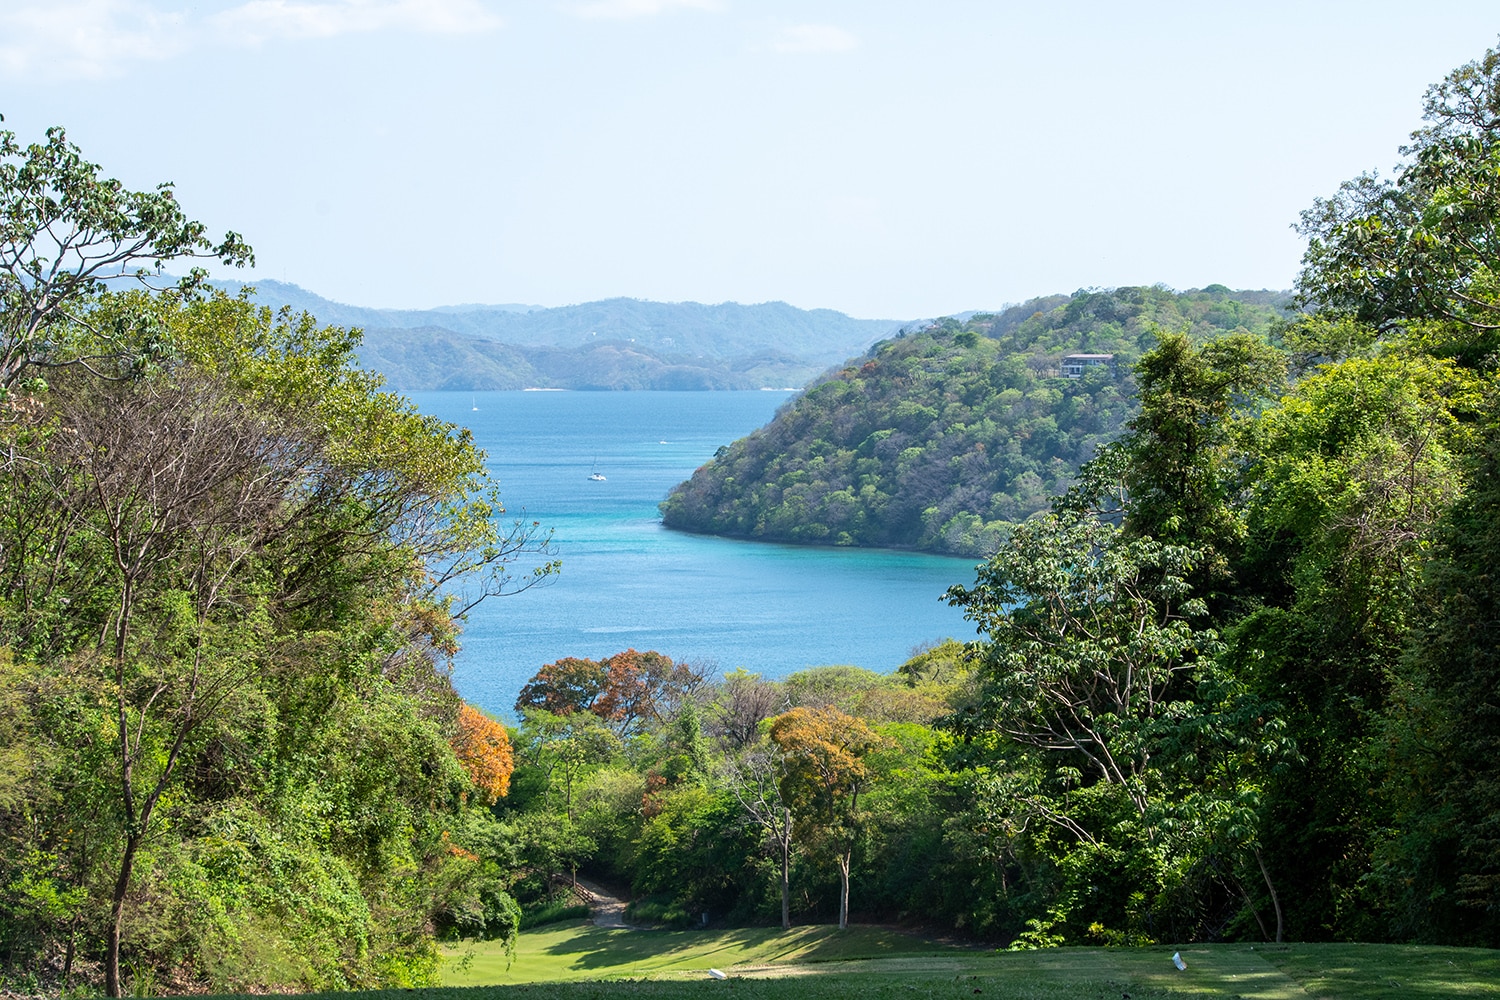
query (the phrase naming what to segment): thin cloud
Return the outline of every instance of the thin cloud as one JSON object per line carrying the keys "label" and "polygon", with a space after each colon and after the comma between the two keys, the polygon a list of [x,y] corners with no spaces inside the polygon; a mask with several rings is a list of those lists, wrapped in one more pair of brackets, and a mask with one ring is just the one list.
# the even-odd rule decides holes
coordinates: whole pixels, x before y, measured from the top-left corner
{"label": "thin cloud", "polygon": [[0,75],[17,76],[44,71],[66,76],[92,79],[107,76],[122,63],[170,58],[190,46],[189,32],[182,13],[162,11],[155,6],[135,0],[8,0],[0,9]]}
{"label": "thin cloud", "polygon": [[858,47],[860,41],[853,34],[837,26],[820,24],[799,24],[782,29],[771,43],[771,48],[776,52],[790,54],[814,54],[847,52]]}
{"label": "thin cloud", "polygon": [[724,4],[719,0],[594,0],[590,2],[573,5],[569,8],[576,16],[587,19],[608,19],[621,20],[655,16],[681,9],[690,9],[708,11],[719,11],[724,9]]}
{"label": "thin cloud", "polygon": [[251,0],[215,16],[214,24],[230,36],[254,42],[279,38],[294,39],[327,38],[350,34],[396,29],[435,34],[456,34],[492,30],[503,23],[476,0],[333,0],[329,2],[307,2],[303,0]]}
{"label": "thin cloud", "polygon": [[432,34],[464,34],[493,30],[503,23],[481,0],[247,0],[204,18],[185,10],[162,10],[160,4],[139,0],[0,0],[0,77],[14,77],[45,72],[73,78],[96,79],[116,75],[130,64],[166,60],[199,46],[259,44],[276,39],[321,39],[350,34],[394,30]]}

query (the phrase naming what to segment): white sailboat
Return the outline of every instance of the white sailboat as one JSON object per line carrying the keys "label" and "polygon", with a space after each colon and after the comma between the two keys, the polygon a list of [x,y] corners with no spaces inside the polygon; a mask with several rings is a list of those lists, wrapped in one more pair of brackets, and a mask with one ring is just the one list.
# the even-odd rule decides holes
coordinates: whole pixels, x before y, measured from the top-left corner
{"label": "white sailboat", "polygon": [[589,480],[597,482],[605,482],[606,478],[605,475],[597,471],[597,457],[594,462],[594,466],[588,478]]}

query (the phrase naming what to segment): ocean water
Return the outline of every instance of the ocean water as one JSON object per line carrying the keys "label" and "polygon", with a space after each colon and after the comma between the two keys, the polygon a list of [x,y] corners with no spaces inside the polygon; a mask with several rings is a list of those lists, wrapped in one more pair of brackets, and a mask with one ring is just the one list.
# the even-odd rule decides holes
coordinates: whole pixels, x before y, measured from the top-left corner
{"label": "ocean water", "polygon": [[[466,699],[507,718],[520,688],[540,666],[564,656],[601,658],[627,648],[650,649],[705,665],[715,674],[739,668],[776,678],[811,665],[851,664],[883,672],[896,668],[920,644],[973,636],[972,626],[940,598],[948,585],[974,581],[973,560],[884,551],[774,545],[691,535],[663,529],[656,508],[670,488],[714,455],[714,450],[766,423],[791,392],[417,392],[408,394],[422,411],[469,428],[499,483],[509,519],[522,516],[552,529],[563,572],[552,582],[513,596],[488,599],[471,612],[455,667],[455,684]],[[607,477],[602,483],[588,479],[593,470]]]}

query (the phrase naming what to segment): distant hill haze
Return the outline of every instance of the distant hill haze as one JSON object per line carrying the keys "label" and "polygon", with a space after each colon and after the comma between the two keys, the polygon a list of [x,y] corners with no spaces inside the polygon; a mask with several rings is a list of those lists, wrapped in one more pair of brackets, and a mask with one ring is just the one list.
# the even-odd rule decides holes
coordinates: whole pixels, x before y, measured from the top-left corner
{"label": "distant hill haze", "polygon": [[1001,312],[939,321],[885,340],[825,376],[782,407],[769,425],[725,447],[660,505],[667,528],[777,542],[896,547],[981,557],[991,554],[1010,523],[1026,518],[1073,484],[1079,465],[1119,434],[1136,409],[1131,364],[1156,342],[1156,330],[1186,330],[1197,340],[1240,329],[1264,335],[1285,311],[1288,293],[1210,288],[1180,293],[1159,287],[1113,289],[1039,298]]}
{"label": "distant hill haze", "polygon": [[[830,309],[803,310],[780,302],[751,305],[654,302],[620,298],[555,308],[511,304],[450,306],[424,310],[373,309],[332,302],[290,283],[264,281],[253,283],[259,303],[309,312],[325,323],[363,328],[366,338],[359,353],[362,364],[385,375],[391,387],[401,390],[446,389],[464,391],[537,387],[581,389],[745,389],[801,386],[846,357],[895,332],[897,321],[855,319]],[[241,284],[222,282],[219,286],[237,292]]]}

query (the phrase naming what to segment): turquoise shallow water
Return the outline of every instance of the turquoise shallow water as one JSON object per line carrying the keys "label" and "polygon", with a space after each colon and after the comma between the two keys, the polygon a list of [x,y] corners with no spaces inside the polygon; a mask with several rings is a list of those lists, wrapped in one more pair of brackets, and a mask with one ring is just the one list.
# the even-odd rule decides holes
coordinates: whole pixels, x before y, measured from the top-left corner
{"label": "turquoise shallow water", "polygon": [[[518,690],[541,665],[563,656],[603,657],[632,646],[698,662],[716,673],[739,667],[774,678],[815,664],[850,663],[878,671],[892,670],[919,644],[974,634],[960,613],[939,599],[949,584],[973,581],[973,560],[884,551],[797,547],[726,540],[668,531],[660,526],[656,504],[719,447],[766,423],[790,392],[496,392],[484,393],[422,392],[408,394],[423,411],[470,428],[499,483],[510,516],[539,520],[553,530],[563,573],[552,583],[511,597],[487,600],[471,613],[455,668],[455,683],[465,699],[508,717]],[[588,480],[595,468],[607,478],[603,483]]]}

